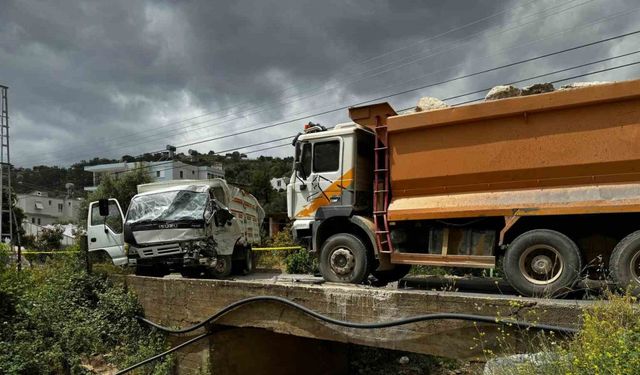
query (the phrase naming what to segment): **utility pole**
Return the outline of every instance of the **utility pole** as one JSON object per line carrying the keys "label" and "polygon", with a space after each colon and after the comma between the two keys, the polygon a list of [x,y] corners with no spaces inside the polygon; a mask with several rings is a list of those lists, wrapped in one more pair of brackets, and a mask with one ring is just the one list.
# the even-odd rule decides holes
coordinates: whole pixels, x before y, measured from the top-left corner
{"label": "utility pole", "polygon": [[[8,89],[7,86],[0,85],[0,240],[4,241],[7,237],[13,247],[13,225],[14,225],[11,183],[11,169],[10,158],[9,135]],[[7,225],[3,225],[5,214],[8,219]],[[18,258],[18,263],[22,260]]]}

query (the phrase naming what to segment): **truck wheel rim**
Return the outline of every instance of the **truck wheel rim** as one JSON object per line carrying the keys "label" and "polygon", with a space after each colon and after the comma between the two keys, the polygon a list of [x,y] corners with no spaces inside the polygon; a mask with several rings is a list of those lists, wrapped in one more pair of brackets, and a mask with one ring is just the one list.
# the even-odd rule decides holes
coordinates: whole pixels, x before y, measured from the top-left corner
{"label": "truck wheel rim", "polygon": [[640,284],[640,276],[639,278],[640,270],[640,249],[638,249],[635,253],[630,263],[631,270],[631,274],[634,282]]}
{"label": "truck wheel rim", "polygon": [[548,245],[538,244],[528,247],[522,254],[519,261],[519,268],[521,273],[526,280],[537,285],[546,285],[552,283],[558,279],[562,273],[564,268],[563,258],[557,249]]}
{"label": "truck wheel rim", "polygon": [[347,275],[351,273],[355,266],[355,258],[352,252],[347,248],[337,248],[331,253],[330,262],[331,269],[338,275]]}
{"label": "truck wheel rim", "polygon": [[224,259],[220,258],[218,258],[214,267],[214,268],[216,271],[221,273],[224,272],[224,271],[226,267],[226,262]]}

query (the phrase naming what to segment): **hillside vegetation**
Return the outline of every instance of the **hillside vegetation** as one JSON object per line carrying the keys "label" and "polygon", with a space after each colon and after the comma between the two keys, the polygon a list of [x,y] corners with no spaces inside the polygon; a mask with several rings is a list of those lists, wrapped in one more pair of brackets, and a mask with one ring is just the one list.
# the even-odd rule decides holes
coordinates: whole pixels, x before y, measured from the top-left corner
{"label": "hillside vegetation", "polygon": [[[140,324],[134,316],[143,314],[135,296],[121,285],[109,280],[105,275],[87,274],[79,258],[75,255],[57,255],[38,267],[29,267],[18,272],[14,265],[8,266],[7,248],[0,250],[0,374],[58,374],[113,373],[113,369],[122,369],[167,348],[164,336]],[[150,374],[169,374],[172,364],[170,359],[149,365],[143,372]]]}
{"label": "hillside vegetation", "polygon": [[[292,157],[285,158],[262,156],[252,159],[247,158],[246,155],[235,152],[220,156],[212,151],[205,154],[194,153],[193,155],[177,154],[174,159],[197,165],[210,165],[216,163],[222,163],[224,168],[227,181],[240,187],[255,195],[264,207],[267,214],[286,211],[286,198],[284,193],[273,190],[270,183],[270,179],[291,175]],[[86,197],[84,187],[93,185],[92,174],[83,170],[85,166],[106,163],[167,160],[160,154],[145,154],[137,157],[126,155],[119,160],[113,159],[95,158],[88,161],[84,160],[67,167],[41,165],[30,168],[16,168],[12,171],[17,193],[24,193],[36,190],[43,190],[61,194],[66,192],[65,183],[74,183],[76,195]]]}

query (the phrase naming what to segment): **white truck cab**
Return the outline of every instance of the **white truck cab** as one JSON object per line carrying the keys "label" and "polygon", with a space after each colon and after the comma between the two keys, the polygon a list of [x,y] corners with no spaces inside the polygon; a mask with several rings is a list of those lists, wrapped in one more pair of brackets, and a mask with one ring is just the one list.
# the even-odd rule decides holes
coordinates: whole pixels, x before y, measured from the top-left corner
{"label": "white truck cab", "polygon": [[[328,281],[359,281],[371,270],[385,270],[393,267],[385,254],[379,254],[376,248],[374,223],[371,219],[372,214],[373,156],[375,135],[370,129],[354,123],[339,124],[329,130],[315,124],[305,125],[305,131],[294,139],[295,152],[293,173],[287,188],[288,217],[293,220],[292,229],[295,240],[320,256],[320,271]],[[367,265],[355,264],[353,251],[366,251]],[[326,246],[332,246],[340,251],[322,251]],[[323,254],[336,254],[329,259],[322,259]],[[328,272],[328,267],[332,267],[333,272]]]}
{"label": "white truck cab", "polygon": [[88,251],[95,252],[100,251],[106,253],[111,259],[114,265],[127,265],[128,261],[124,246],[124,236],[123,229],[124,217],[123,212],[119,203],[116,199],[107,199],[108,215],[100,216],[99,201],[91,202],[89,206],[89,214],[87,220]]}

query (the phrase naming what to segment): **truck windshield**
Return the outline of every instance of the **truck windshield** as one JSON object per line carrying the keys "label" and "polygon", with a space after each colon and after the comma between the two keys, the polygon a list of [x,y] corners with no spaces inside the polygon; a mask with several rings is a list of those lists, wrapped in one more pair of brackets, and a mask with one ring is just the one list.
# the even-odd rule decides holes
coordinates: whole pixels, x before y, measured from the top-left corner
{"label": "truck windshield", "polygon": [[164,221],[187,220],[202,220],[207,201],[207,193],[203,193],[190,191],[170,191],[133,197],[127,215],[127,222],[132,223],[146,221]]}

